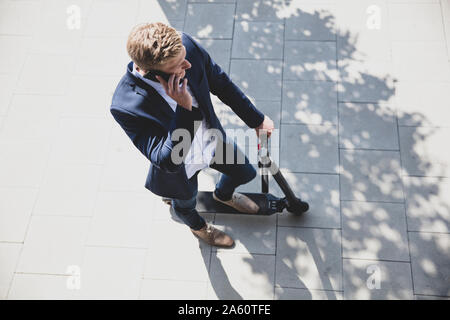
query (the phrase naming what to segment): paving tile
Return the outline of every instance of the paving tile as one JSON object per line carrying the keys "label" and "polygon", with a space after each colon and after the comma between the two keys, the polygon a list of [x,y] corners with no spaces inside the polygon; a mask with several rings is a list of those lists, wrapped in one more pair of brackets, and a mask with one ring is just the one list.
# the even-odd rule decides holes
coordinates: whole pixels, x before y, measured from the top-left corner
{"label": "paving tile", "polygon": [[343,257],[346,258],[383,260],[404,261],[410,261],[407,236],[407,229],[404,204],[391,203],[343,201],[341,204],[342,216],[342,237]]}
{"label": "paving tile", "polygon": [[364,61],[373,59],[384,60],[390,59],[390,50],[391,46],[390,39],[390,23],[387,2],[384,0],[346,0],[337,2],[336,10],[334,16],[336,25],[338,32],[337,39],[338,59],[350,62],[357,60],[364,59]]}
{"label": "paving tile", "polygon": [[255,59],[277,59],[281,60],[283,57],[283,41],[284,27],[283,23],[269,22],[260,22],[238,21],[235,24],[233,39],[232,54],[232,58]]}
{"label": "paving tile", "polygon": [[[73,76],[71,79],[61,116],[93,116],[105,118],[109,118],[111,114],[107,108],[111,103],[112,97],[119,80],[115,77],[91,76]],[[83,95],[79,94],[83,91]]]}
{"label": "paving tile", "polygon": [[61,1],[55,0],[47,0],[42,2],[39,14],[39,20],[34,26],[35,30],[35,34],[31,42],[30,52],[44,54],[77,54],[82,37],[86,29],[86,23],[93,0],[74,0],[76,1],[66,0]]}
{"label": "paving tile", "polygon": [[0,299],[5,300],[7,296],[14,274],[15,269],[20,253],[23,244],[17,243],[0,243],[0,259],[2,263],[0,267]]}
{"label": "paving tile", "polygon": [[[282,141],[280,153],[280,168],[288,169],[294,172],[325,173],[337,173],[338,167],[338,143],[337,130],[336,126],[302,125],[298,125],[282,124],[281,129],[281,141]],[[292,157],[291,150],[296,150],[296,157]]]}
{"label": "paving tile", "polygon": [[325,4],[304,4],[297,1],[293,1],[285,8],[283,16],[286,18],[286,22],[285,40],[306,40],[335,41],[337,30],[335,22],[335,16],[336,6]]}
{"label": "paving tile", "polygon": [[[126,48],[126,39],[122,36],[120,37],[84,37],[81,42],[78,55],[76,57],[74,75],[112,76],[121,77],[126,71],[127,65],[130,61]],[[126,29],[128,33],[130,31]],[[117,78],[118,81],[121,78]]]}
{"label": "paving tile", "polygon": [[404,198],[401,181],[400,174],[401,169],[400,164],[400,153],[396,151],[358,150],[340,150],[340,155],[341,169],[340,174],[341,200],[376,201],[403,202]]}
{"label": "paving tile", "polygon": [[450,233],[450,203],[447,197],[450,191],[450,179],[426,177],[403,177],[403,183],[405,192],[406,210],[409,231],[437,232]]}
{"label": "paving tile", "polygon": [[448,258],[450,254],[450,235],[441,233],[425,233],[409,232],[409,236],[411,257],[412,274],[414,283],[414,293],[426,295],[450,296],[450,289],[448,284],[448,280],[450,276],[450,267]]}
{"label": "paving tile", "polygon": [[10,75],[4,74],[0,74],[0,86],[2,87],[2,91],[0,93],[0,115],[5,116],[7,115],[9,109],[10,103],[13,97],[17,75],[15,77]]}
{"label": "paving tile", "polygon": [[282,21],[283,16],[282,15],[283,9],[285,4],[280,1],[275,1],[257,0],[253,1],[243,0],[236,0],[237,7],[236,8],[236,20],[259,21]]}
{"label": "paving tile", "polygon": [[0,162],[3,164],[0,167],[0,186],[5,187],[19,186],[26,187],[39,187],[43,176],[45,172],[50,146],[48,143],[29,142],[20,142],[12,140],[6,142],[0,142]]}
{"label": "paving tile", "polygon": [[336,63],[336,42],[311,41],[288,41],[285,43],[284,60],[283,80],[319,80],[338,81],[338,73]]}
{"label": "paving tile", "polygon": [[91,247],[86,247],[85,255],[83,264],[80,269],[81,279],[81,289],[74,291],[74,297],[78,299],[109,299],[119,300],[128,299],[138,299],[145,260],[145,249],[123,248]]}
{"label": "paving tile", "polygon": [[338,291],[342,290],[341,238],[340,230],[303,228],[296,228],[278,227],[277,239],[276,274],[275,286],[295,288],[331,290]]}
{"label": "paving tile", "polygon": [[[263,60],[240,60],[232,60],[231,63],[230,72],[232,81],[253,101],[261,100],[272,101],[281,101],[281,81],[282,67],[281,62],[277,61]],[[270,82],[270,86],[266,85]]]}
{"label": "paving tile", "polygon": [[184,29],[184,25],[185,21],[183,20],[173,20],[173,21],[168,23],[168,25],[172,26],[174,28],[178,31],[183,31]]}
{"label": "paving tile", "polygon": [[448,62],[447,48],[444,42],[425,42],[421,41],[409,42],[401,41],[403,42],[392,42],[392,56],[394,71],[394,76],[399,82],[404,81],[429,81],[446,82],[450,81],[450,66]]}
{"label": "paving tile", "polygon": [[410,263],[402,262],[394,262],[370,260],[365,260],[343,259],[344,277],[344,299],[349,300],[395,300],[399,299],[404,300],[413,300],[413,285],[411,277],[411,268]]}
{"label": "paving tile", "polygon": [[8,298],[10,300],[66,300],[74,298],[74,290],[70,289],[67,284],[71,282],[71,276],[53,275],[29,274],[14,274],[14,276]]}
{"label": "paving tile", "polygon": [[388,0],[388,3],[437,3],[440,1],[438,0]]}
{"label": "paving tile", "polygon": [[107,151],[101,179],[100,188],[101,191],[148,191],[144,188],[145,180],[149,170],[149,162],[130,141],[130,140],[119,124],[114,124],[112,130]]}
{"label": "paving tile", "polygon": [[[339,175],[317,174],[302,174],[289,172],[286,170],[282,170],[282,174],[297,197],[308,203],[310,207],[308,211],[301,215],[297,215],[290,213],[286,210],[278,216],[278,226],[293,226],[319,228],[341,228],[339,192]],[[269,181],[269,192],[279,197],[284,197],[284,194],[272,176]]]}
{"label": "paving tile", "polygon": [[[20,70],[23,65],[29,49],[30,49],[30,43],[32,39],[31,37],[23,37],[4,35],[0,35],[0,47],[2,47],[2,50],[0,54],[0,73],[17,73],[17,70]],[[2,14],[2,19],[4,18],[4,14]]]}
{"label": "paving tile", "polygon": [[[192,237],[191,233],[186,233],[186,229],[188,230],[184,223],[176,214],[173,208],[162,201],[162,197],[156,195],[152,193],[145,189],[145,195],[150,198],[152,202],[151,206],[151,210],[148,212],[152,215],[152,220],[158,222],[158,223],[169,222],[172,224],[175,222],[180,225],[181,230],[182,230],[180,234],[186,235],[188,242],[192,241],[191,237]],[[214,213],[208,213],[199,213],[205,220],[211,223],[214,221]],[[200,242],[194,240],[193,244],[197,244],[197,248],[199,243]],[[152,245],[152,240],[149,241],[149,247],[153,246]],[[207,247],[202,244],[201,247],[203,249]],[[168,225],[169,230],[174,226]],[[199,191],[205,191],[203,190],[199,188]],[[196,238],[193,239],[196,240]]]}
{"label": "paving tile", "polygon": [[81,266],[83,259],[84,245],[87,235],[90,219],[85,217],[65,217],[43,216],[32,216],[23,247],[17,267],[16,272],[31,273],[44,273],[51,274],[70,275],[69,271],[69,267],[73,265]]}
{"label": "paving tile", "polygon": [[396,117],[394,109],[387,105],[369,104],[339,103],[339,146],[345,148],[379,149],[392,150],[399,150],[398,134]]}
{"label": "paving tile", "polygon": [[273,300],[275,256],[271,255],[242,254],[238,254],[226,252],[218,252],[212,254],[208,286],[207,299],[231,300],[246,300],[250,299],[263,300]]}
{"label": "paving tile", "polygon": [[140,299],[145,300],[206,300],[206,290],[207,286],[206,282],[192,281],[183,281],[163,280],[143,279],[141,286]]}
{"label": "paving tile", "polygon": [[235,247],[231,249],[227,249],[213,248],[213,251],[224,251],[235,253],[266,254],[275,254],[276,248],[276,215],[266,216],[254,216],[240,215],[216,214],[215,221],[215,226],[229,235],[235,240]]}
{"label": "paving tile", "polygon": [[147,0],[143,1],[139,1],[139,8],[138,12],[137,23],[146,23],[151,22],[158,21],[162,22],[166,24],[172,24],[182,21],[181,28],[183,24],[186,11],[187,4],[187,0],[162,0]]}
{"label": "paving tile", "polygon": [[2,13],[2,18],[0,22],[0,34],[17,35],[33,35],[36,30],[35,26],[39,20],[39,16],[41,7],[41,3],[36,1],[3,1],[0,5],[0,10]]}
{"label": "paving tile", "polygon": [[[149,232],[149,247],[146,254],[146,261],[145,265],[144,278],[173,280],[186,281],[206,281],[208,278],[208,271],[210,260],[211,247],[194,236],[188,227],[181,222],[167,221],[154,221]],[[171,235],[169,241],[161,241],[167,239],[167,235]],[[212,222],[209,217],[206,221]]]}
{"label": "paving tile", "polygon": [[[16,88],[15,93],[32,94],[49,94],[62,95],[67,92],[67,88],[69,81],[69,77],[60,77],[60,70],[64,70],[66,75],[72,73],[74,64],[74,57],[70,55],[58,55],[36,54],[29,54],[26,60],[18,81]],[[58,65],[58,68],[53,67]]]}
{"label": "paving tile", "polygon": [[337,291],[319,290],[299,289],[289,288],[285,288],[275,287],[275,299],[278,300],[343,300],[343,292]]}
{"label": "paving tile", "polygon": [[416,4],[408,3],[401,4],[397,3],[392,3],[388,5],[389,15],[389,21],[391,32],[391,39],[395,41],[443,41],[445,38],[442,17],[441,7],[439,3],[435,3],[431,4],[425,3]]}
{"label": "paving tile", "polygon": [[148,233],[150,229],[152,218],[150,211],[152,207],[152,199],[145,194],[139,195],[132,193],[104,192],[100,192],[97,198],[86,244],[93,246],[127,247],[132,248],[146,248],[148,244]]}
{"label": "paving tile", "polygon": [[450,57],[450,45],[449,47],[450,41],[450,2],[447,0],[441,0],[440,2],[441,6],[443,22],[444,26],[444,31],[446,38],[448,56]]}
{"label": "paving tile", "polygon": [[94,165],[56,165],[51,164],[48,168],[42,183],[40,191],[33,211],[33,215],[50,215],[81,216],[88,217],[92,216],[96,198],[101,172],[101,167]]}
{"label": "paving tile", "polygon": [[104,119],[89,117],[61,117],[55,134],[57,135],[54,141],[52,151],[50,155],[50,161],[61,163],[94,164],[104,164],[110,130],[114,123],[108,119]]}
{"label": "paving tile", "polygon": [[[43,27],[36,34],[31,41],[30,53],[34,54],[57,55],[76,55],[79,51],[85,24],[83,20],[82,21],[79,29],[70,29],[65,25],[67,17],[59,12],[57,14],[59,18],[63,18],[59,22],[64,24],[57,26],[53,24]],[[64,7],[63,12],[67,11]],[[65,7],[69,8],[69,4]],[[46,19],[53,19],[51,17]]]}
{"label": "paving tile", "polygon": [[200,38],[210,38],[231,39],[233,30],[233,17],[235,9],[235,4],[221,3],[213,4],[215,3],[195,3],[191,4],[188,4],[185,24],[184,29],[185,32],[193,36]]}
{"label": "paving tile", "polygon": [[189,3],[236,3],[237,0],[188,0]]}
{"label": "paving tile", "polygon": [[447,109],[448,101],[450,101],[450,83],[442,82],[430,82],[426,81],[420,82],[410,82],[397,82],[395,90],[395,101],[397,112],[398,122],[400,126],[424,126],[450,127],[450,113]]}
{"label": "paving tile", "polygon": [[210,56],[227,74],[229,73],[230,65],[231,50],[232,40],[210,39],[196,39],[204,48],[208,52]]}
{"label": "paving tile", "polygon": [[59,120],[65,100],[60,96],[38,95],[13,95],[9,108],[8,116],[4,120],[2,131],[0,134],[0,140],[5,141],[25,141],[46,142],[50,143],[53,141],[55,132],[58,127]]}
{"label": "paving tile", "polygon": [[145,191],[147,195],[151,201],[151,207],[149,213],[152,217],[152,221],[176,221],[182,223],[182,222],[179,218],[175,216],[175,213],[171,207],[162,201],[162,197],[156,195],[152,193],[146,189]]}
{"label": "paving tile", "polygon": [[32,210],[38,194],[38,188],[0,188],[0,197],[2,200],[0,203],[0,241],[11,242],[23,242],[25,239],[26,229],[31,216]]}
{"label": "paving tile", "polygon": [[338,102],[354,102],[369,103],[367,102],[390,104],[394,101],[395,95],[395,79],[393,76],[393,64],[391,59],[369,59],[364,56],[360,58],[344,58],[338,60],[338,67],[341,80],[338,84]]}
{"label": "paving tile", "polygon": [[423,295],[414,295],[415,300],[450,300],[450,297],[441,297],[437,296]]}
{"label": "paving tile", "polygon": [[275,129],[280,129],[281,119],[281,102],[271,101],[255,101],[255,105],[257,109],[270,118],[274,123]]}
{"label": "paving tile", "polygon": [[450,171],[449,166],[450,162],[450,151],[446,148],[441,147],[446,144],[449,136],[450,129],[446,128],[411,127],[399,127],[400,139],[400,147],[403,171],[403,175],[424,176],[431,176],[450,177]]}
{"label": "paving tile", "polygon": [[333,82],[323,81],[283,81],[282,117],[282,123],[318,124],[333,125],[337,125],[337,95],[336,86]]}
{"label": "paving tile", "polygon": [[139,9],[139,0],[134,0],[125,2],[118,0],[108,1],[102,0],[100,1],[94,1],[90,9],[88,19],[87,17],[85,36],[127,36],[135,24],[134,21]]}

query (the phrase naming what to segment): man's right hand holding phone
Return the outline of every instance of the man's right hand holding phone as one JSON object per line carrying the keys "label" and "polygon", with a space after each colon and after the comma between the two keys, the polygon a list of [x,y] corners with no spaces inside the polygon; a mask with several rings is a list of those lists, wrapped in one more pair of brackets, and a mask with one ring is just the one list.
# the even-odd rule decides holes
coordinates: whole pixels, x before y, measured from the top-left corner
{"label": "man's right hand holding phone", "polygon": [[187,90],[187,78],[185,78],[181,86],[178,85],[180,81],[180,77],[178,75],[172,74],[167,82],[160,76],[155,76],[164,88],[167,95],[177,102],[177,104],[186,109],[190,111],[192,110],[192,97]]}

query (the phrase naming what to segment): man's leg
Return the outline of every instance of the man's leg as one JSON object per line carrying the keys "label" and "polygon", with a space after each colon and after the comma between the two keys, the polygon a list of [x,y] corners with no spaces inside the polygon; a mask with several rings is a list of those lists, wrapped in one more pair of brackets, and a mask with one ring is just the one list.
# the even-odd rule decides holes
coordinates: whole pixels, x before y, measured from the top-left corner
{"label": "man's leg", "polygon": [[[222,155],[216,154],[221,158],[215,158],[210,165],[210,167],[222,173],[221,177],[217,184],[214,193],[216,198],[220,201],[225,202],[239,211],[251,213],[257,213],[254,211],[258,211],[258,207],[254,202],[244,195],[234,192],[237,187],[247,183],[254,179],[257,173],[255,169],[243,152],[242,152],[234,141],[229,141],[228,143],[224,143],[223,148],[224,151]],[[229,155],[231,151],[233,155]]]}
{"label": "man's leg", "polygon": [[206,224],[205,220],[200,216],[195,208],[196,207],[196,203],[197,191],[194,196],[190,199],[186,200],[176,199],[172,199],[172,206],[177,216],[187,225],[194,230],[199,230],[205,226]]}
{"label": "man's leg", "polygon": [[206,222],[198,213],[196,209],[196,203],[197,191],[193,198],[186,200],[176,199],[172,199],[172,206],[176,214],[184,223],[190,227],[193,234],[202,240],[211,245],[221,247],[230,247],[234,245],[234,240],[229,236]]}

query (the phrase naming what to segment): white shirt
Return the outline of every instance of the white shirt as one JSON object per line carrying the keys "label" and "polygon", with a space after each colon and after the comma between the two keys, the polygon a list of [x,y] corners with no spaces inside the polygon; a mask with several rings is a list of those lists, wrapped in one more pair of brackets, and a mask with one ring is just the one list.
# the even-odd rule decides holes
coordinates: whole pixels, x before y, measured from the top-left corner
{"label": "white shirt", "polygon": [[[213,158],[217,142],[216,139],[212,140],[211,136],[208,132],[208,125],[204,117],[201,125],[196,132],[187,156],[184,160],[186,173],[189,180],[197,171],[209,166],[209,164]],[[162,84],[145,78],[137,71],[134,62],[133,65],[133,74],[153,87],[167,102],[175,113],[177,102],[167,95]],[[192,97],[192,106],[198,108],[198,103],[189,86],[186,88]]]}

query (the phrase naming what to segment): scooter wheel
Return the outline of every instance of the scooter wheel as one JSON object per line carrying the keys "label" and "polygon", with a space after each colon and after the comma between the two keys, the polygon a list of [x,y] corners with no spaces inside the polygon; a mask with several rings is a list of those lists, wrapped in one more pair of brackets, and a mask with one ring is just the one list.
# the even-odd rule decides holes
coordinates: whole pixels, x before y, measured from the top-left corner
{"label": "scooter wheel", "polygon": [[302,214],[308,211],[309,209],[309,204],[298,199],[293,204],[289,204],[287,207],[287,210],[292,213],[298,215]]}

